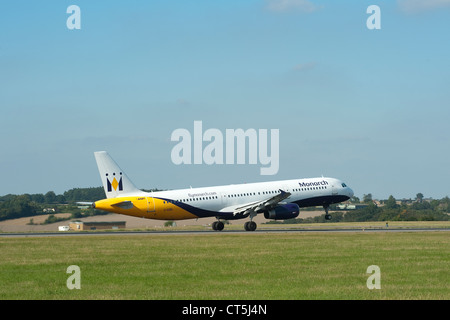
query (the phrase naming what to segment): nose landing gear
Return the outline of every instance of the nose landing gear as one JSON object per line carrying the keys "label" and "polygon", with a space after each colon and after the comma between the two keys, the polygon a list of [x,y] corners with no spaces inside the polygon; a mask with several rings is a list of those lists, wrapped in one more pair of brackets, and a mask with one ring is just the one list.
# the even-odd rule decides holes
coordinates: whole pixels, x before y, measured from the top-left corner
{"label": "nose landing gear", "polygon": [[325,205],[323,205],[323,207],[325,211],[325,219],[327,220],[331,220],[332,218],[332,216],[328,213],[329,207],[329,205],[327,204]]}

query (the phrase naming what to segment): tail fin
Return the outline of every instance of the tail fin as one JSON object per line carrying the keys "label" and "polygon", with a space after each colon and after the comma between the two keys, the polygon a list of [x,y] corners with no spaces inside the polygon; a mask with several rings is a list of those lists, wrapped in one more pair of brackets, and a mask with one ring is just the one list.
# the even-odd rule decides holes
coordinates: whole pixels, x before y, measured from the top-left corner
{"label": "tail fin", "polygon": [[137,188],[109,155],[106,151],[93,152],[94,153],[102,181],[105,192],[107,198],[114,198],[119,196],[142,193],[142,191]]}

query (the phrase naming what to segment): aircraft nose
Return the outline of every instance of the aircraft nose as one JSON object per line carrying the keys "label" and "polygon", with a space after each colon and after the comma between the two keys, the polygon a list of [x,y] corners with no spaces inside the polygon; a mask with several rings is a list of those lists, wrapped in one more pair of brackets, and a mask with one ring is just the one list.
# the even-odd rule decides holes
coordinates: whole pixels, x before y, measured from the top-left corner
{"label": "aircraft nose", "polygon": [[347,192],[348,190],[348,194],[349,198],[353,197],[354,193],[352,189],[350,188],[348,188]]}

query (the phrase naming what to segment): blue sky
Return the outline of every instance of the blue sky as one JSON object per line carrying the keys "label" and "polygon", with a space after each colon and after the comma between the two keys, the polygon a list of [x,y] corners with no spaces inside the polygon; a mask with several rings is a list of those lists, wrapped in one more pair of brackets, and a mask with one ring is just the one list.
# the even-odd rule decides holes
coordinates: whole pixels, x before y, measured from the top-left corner
{"label": "blue sky", "polygon": [[[50,190],[61,193],[74,187],[101,186],[93,151],[107,150],[138,187],[168,189],[320,176],[338,177],[353,188],[358,197],[371,192],[375,198],[410,198],[421,192],[427,197],[440,198],[450,194],[447,182],[450,175],[450,132],[447,125],[450,114],[450,0],[347,1],[281,0],[216,1],[111,1],[107,2],[72,1],[15,1],[0,3],[0,178],[0,194],[45,193]],[[194,120],[201,120],[205,129],[280,129],[280,168],[275,176],[260,176],[260,165],[174,165],[171,160],[171,150],[177,144],[169,139],[176,128],[185,128],[193,132]],[[81,8],[81,30],[70,30],[66,27],[67,7],[74,4]],[[368,30],[366,8],[373,3],[381,8],[381,30]]]}

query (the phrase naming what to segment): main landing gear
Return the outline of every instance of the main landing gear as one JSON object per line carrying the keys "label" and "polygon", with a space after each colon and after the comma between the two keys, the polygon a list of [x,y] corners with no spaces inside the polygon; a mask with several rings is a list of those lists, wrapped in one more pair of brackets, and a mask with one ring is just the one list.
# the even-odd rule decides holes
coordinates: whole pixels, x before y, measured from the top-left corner
{"label": "main landing gear", "polygon": [[258,214],[254,211],[249,214],[250,220],[250,221],[245,222],[244,227],[245,231],[255,231],[257,227],[257,225],[253,220],[253,218]]}
{"label": "main landing gear", "polygon": [[212,229],[216,231],[222,231],[224,228],[224,223],[220,221],[214,221],[212,224]]}
{"label": "main landing gear", "polygon": [[246,221],[244,225],[244,229],[247,231],[255,231],[257,227],[257,224],[255,222],[251,221]]}
{"label": "main landing gear", "polygon": [[[244,225],[244,229],[247,231],[255,231],[257,227],[257,225],[255,222],[251,221],[247,221]],[[212,224],[212,229],[216,231],[222,231],[224,228],[224,224],[223,222],[218,220],[219,221],[214,221]]]}
{"label": "main landing gear", "polygon": [[328,213],[329,207],[329,205],[323,205],[323,207],[325,211],[325,219],[327,220],[331,220],[332,218],[332,216]]}

